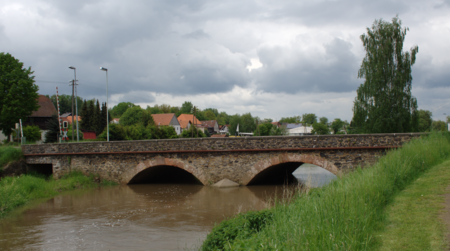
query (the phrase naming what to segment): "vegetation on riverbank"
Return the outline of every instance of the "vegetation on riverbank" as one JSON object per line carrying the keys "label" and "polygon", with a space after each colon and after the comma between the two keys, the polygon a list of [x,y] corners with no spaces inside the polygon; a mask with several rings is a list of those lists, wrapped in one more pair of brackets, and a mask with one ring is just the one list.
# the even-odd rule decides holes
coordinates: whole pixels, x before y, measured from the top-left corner
{"label": "vegetation on riverbank", "polygon": [[61,192],[75,189],[90,188],[101,186],[115,185],[116,183],[104,180],[100,183],[96,183],[97,177],[93,175],[87,176],[84,175],[80,172],[73,172],[64,176],[57,180],[55,180],[51,177],[47,178],[41,175],[33,174],[22,175],[18,177],[5,177],[0,180],[0,218],[5,216],[8,213],[18,207],[22,206],[31,201],[36,199],[53,197]]}
{"label": "vegetation on riverbank", "polygon": [[23,159],[23,154],[20,148],[18,148],[10,146],[0,146],[0,174],[2,171],[4,166],[13,161],[18,161],[22,159]]}
{"label": "vegetation on riverbank", "polygon": [[221,223],[214,228],[203,243],[202,250],[364,250],[376,247],[381,241],[381,237],[374,234],[381,230],[386,217],[384,209],[393,199],[396,194],[403,189],[429,168],[440,163],[449,157],[450,151],[450,142],[442,134],[434,133],[430,135],[416,139],[405,145],[400,149],[391,151],[372,167],[363,170],[359,169],[331,183],[325,187],[311,190],[307,193],[299,193],[298,197],[289,204],[285,203],[279,203],[268,211],[271,217],[264,217],[264,224],[257,224],[257,229],[249,228],[244,216],[240,216]]}
{"label": "vegetation on riverbank", "polygon": [[385,213],[386,217],[385,226],[387,226],[375,235],[379,236],[380,244],[379,250],[448,250],[447,242],[445,236],[447,230],[441,215],[444,208],[445,198],[443,195],[450,193],[447,189],[450,184],[450,160],[443,163],[432,168],[421,176],[404,190],[400,192],[386,208]]}

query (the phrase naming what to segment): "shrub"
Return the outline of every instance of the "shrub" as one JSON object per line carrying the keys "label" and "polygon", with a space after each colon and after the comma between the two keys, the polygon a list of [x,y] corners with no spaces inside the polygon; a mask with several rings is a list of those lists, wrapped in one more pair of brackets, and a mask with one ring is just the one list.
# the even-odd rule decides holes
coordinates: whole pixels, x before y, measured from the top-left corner
{"label": "shrub", "polygon": [[[123,126],[119,124],[110,124],[109,127],[109,137],[111,141],[125,140],[126,138],[126,134],[125,130]],[[105,129],[98,137],[99,140],[106,140],[107,138],[107,130],[105,127]]]}
{"label": "shrub", "polygon": [[23,154],[20,148],[17,148],[9,146],[3,146],[1,147],[0,148],[0,168],[7,165],[9,162],[16,161],[23,159]]}

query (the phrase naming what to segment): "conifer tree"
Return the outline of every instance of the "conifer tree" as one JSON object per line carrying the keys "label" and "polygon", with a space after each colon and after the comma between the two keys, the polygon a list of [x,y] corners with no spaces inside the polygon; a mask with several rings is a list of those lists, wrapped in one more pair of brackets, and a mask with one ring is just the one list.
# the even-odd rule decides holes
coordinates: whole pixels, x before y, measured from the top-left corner
{"label": "conifer tree", "polygon": [[360,35],[361,40],[366,51],[366,55],[364,58],[358,73],[358,78],[364,78],[364,82],[357,90],[357,96],[354,101],[352,126],[355,131],[370,133],[383,133],[410,132],[418,130],[417,99],[411,95],[411,84],[412,80],[411,67],[415,62],[418,51],[418,46],[413,46],[409,52],[403,52],[403,44],[406,34],[409,29],[401,27],[401,21],[397,16],[392,19],[392,23],[381,20],[376,20],[371,28],[367,28],[367,34]]}
{"label": "conifer tree", "polygon": [[103,127],[101,125],[101,117],[100,119],[101,114],[99,101],[97,100],[95,104],[94,110],[93,121],[93,128],[96,132],[97,136],[98,135],[103,131]]}
{"label": "conifer tree", "polygon": [[84,128],[86,129],[95,131],[94,123],[95,125],[94,119],[95,121],[94,114],[94,100],[88,100],[87,103],[87,116],[89,117],[89,121],[87,125],[88,128]]}
{"label": "conifer tree", "polygon": [[88,103],[84,99],[81,109],[80,114],[81,120],[80,124],[80,128],[83,129],[89,130],[90,128],[90,118],[91,118],[88,113]]}

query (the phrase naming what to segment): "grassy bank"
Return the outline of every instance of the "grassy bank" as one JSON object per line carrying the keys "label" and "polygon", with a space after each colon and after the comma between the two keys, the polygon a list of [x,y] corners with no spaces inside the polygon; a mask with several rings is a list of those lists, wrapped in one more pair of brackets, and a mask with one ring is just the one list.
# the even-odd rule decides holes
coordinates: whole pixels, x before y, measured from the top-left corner
{"label": "grassy bank", "polygon": [[386,208],[385,213],[386,217],[385,224],[387,226],[375,234],[380,237],[379,250],[447,250],[447,243],[445,238],[446,228],[442,220],[442,211],[444,207],[445,199],[443,195],[449,193],[447,189],[450,184],[450,160],[432,168],[421,176],[404,190],[394,197],[393,201]]}
{"label": "grassy bank", "polygon": [[52,197],[59,194],[61,192],[75,189],[86,188],[92,188],[97,187],[100,185],[114,185],[115,183],[107,181],[103,181],[99,184],[95,182],[95,175],[86,176],[79,172],[73,172],[60,178],[62,179],[55,180],[51,178],[46,178],[42,176],[29,174],[16,177],[6,177],[0,180],[0,218],[3,217],[12,210],[29,202],[36,199]]}
{"label": "grassy bank", "polygon": [[[253,215],[245,214],[221,223],[214,228],[203,243],[202,250],[366,250],[376,248],[381,243],[381,237],[376,236],[376,232],[382,230],[386,219],[384,209],[392,201],[393,197],[428,169],[442,162],[450,156],[450,143],[443,135],[435,133],[426,137],[414,140],[400,149],[391,151],[372,167],[356,171],[341,178],[325,187],[301,194],[290,204],[279,204],[267,211],[257,212]],[[259,217],[260,221],[255,224],[252,220]]]}
{"label": "grassy bank", "polygon": [[16,161],[23,159],[23,155],[21,149],[16,147],[8,146],[0,146],[0,172],[2,171],[4,166],[6,166],[9,162]]}

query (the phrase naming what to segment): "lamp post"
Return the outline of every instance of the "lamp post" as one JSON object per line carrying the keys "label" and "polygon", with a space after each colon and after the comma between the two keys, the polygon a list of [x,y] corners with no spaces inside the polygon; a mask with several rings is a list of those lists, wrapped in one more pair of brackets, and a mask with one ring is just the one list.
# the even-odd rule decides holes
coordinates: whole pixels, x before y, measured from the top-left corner
{"label": "lamp post", "polygon": [[[77,142],[79,142],[79,133],[78,116],[77,95],[77,90],[76,86],[77,81],[76,76],[76,68],[72,66],[69,66],[69,68],[74,70],[74,82],[73,82],[75,90],[75,99],[76,115],[76,120],[77,136]],[[73,120],[72,118],[72,122],[73,124]]]}
{"label": "lamp post", "polygon": [[100,67],[100,71],[101,70],[106,72],[106,108],[107,124],[107,140],[109,143],[109,120],[108,103],[108,69],[103,67]]}

